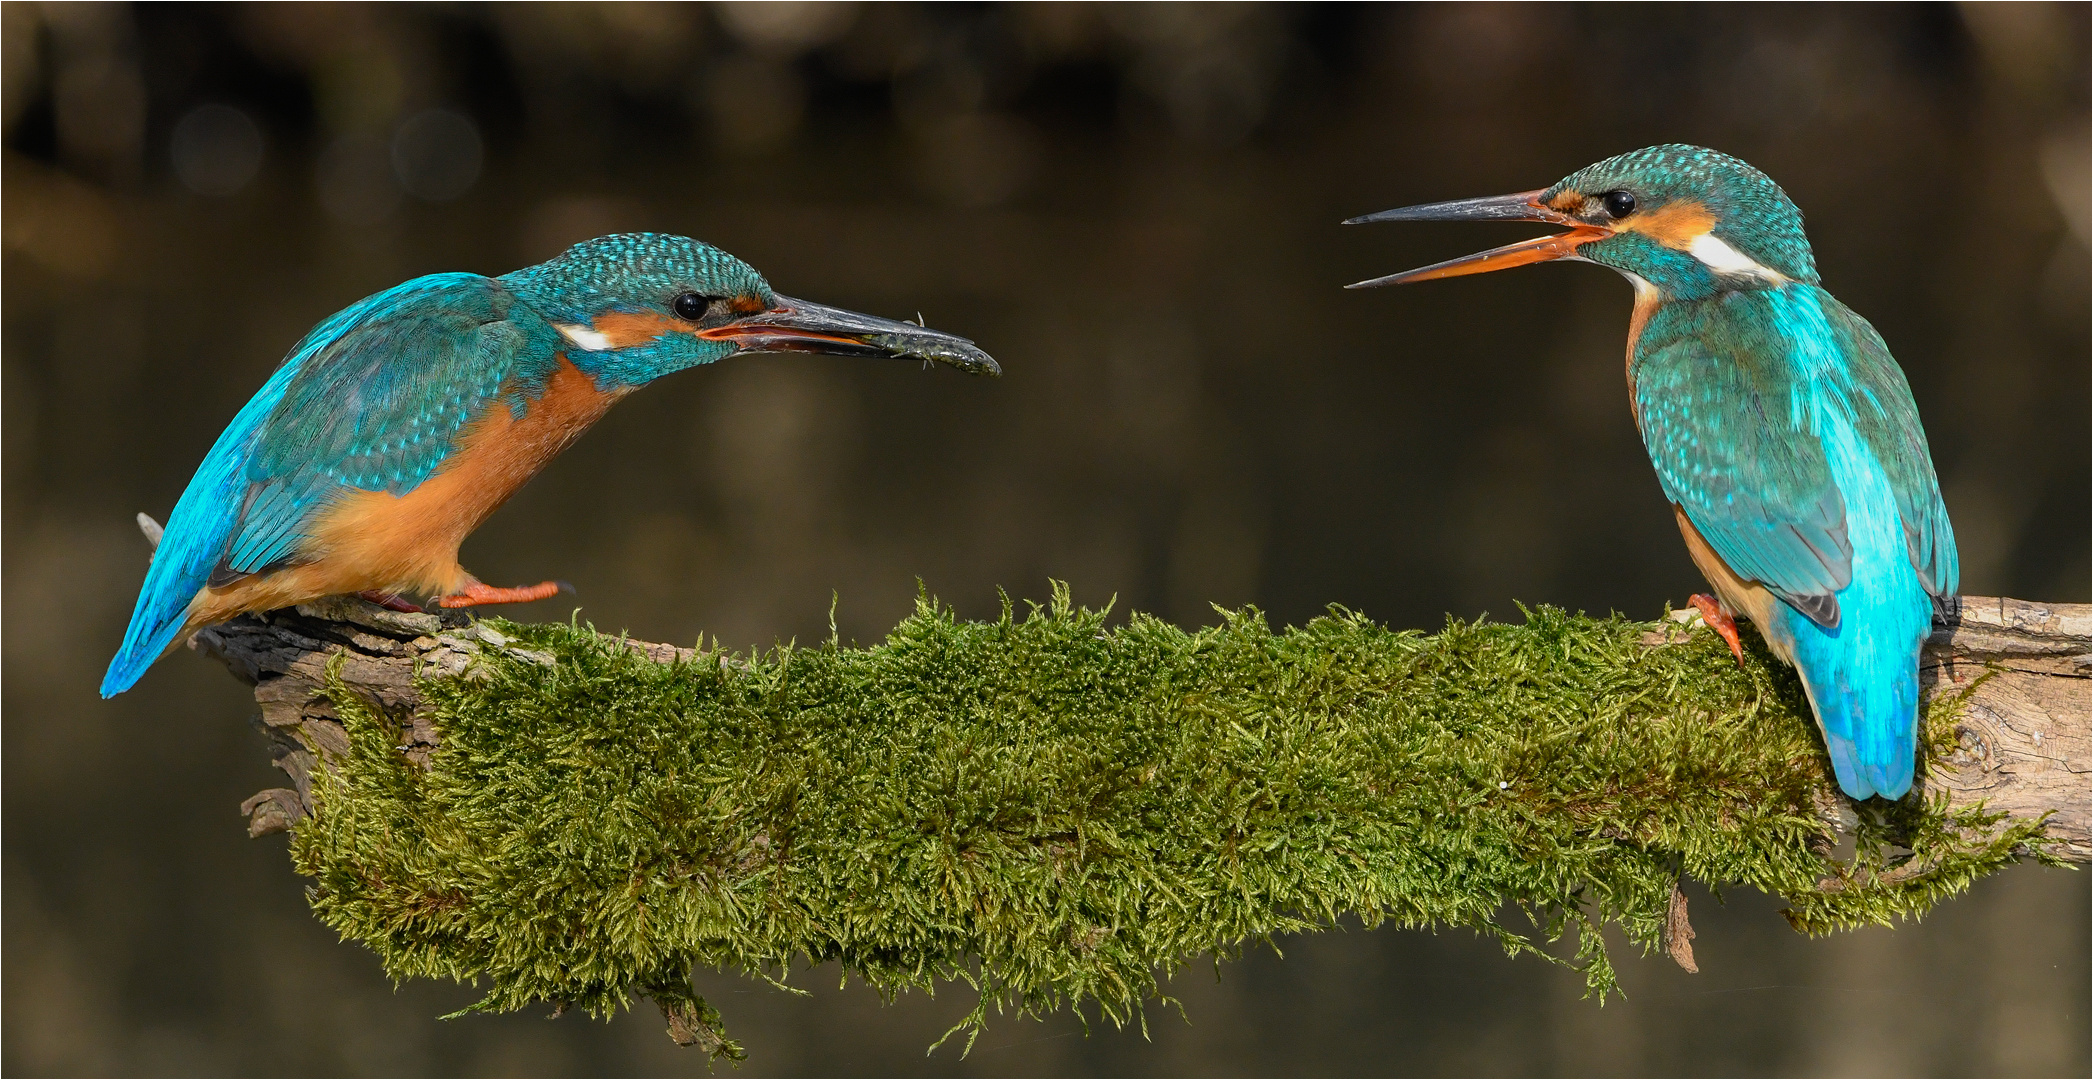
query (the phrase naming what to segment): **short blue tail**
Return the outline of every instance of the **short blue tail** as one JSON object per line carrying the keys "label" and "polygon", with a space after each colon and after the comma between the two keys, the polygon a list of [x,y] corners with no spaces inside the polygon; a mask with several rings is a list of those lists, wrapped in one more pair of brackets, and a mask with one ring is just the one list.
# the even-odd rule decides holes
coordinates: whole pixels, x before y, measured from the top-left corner
{"label": "short blue tail", "polygon": [[223,553],[238,516],[246,485],[244,471],[256,429],[280,400],[298,365],[286,362],[247,404],[219,437],[196,472],[170,516],[139,595],[122,646],[112,660],[99,690],[104,699],[128,690],[165,651],[184,627],[189,603],[205,585]]}
{"label": "short blue tail", "polygon": [[105,699],[129,689],[166,650],[183,628],[190,600],[203,588],[224,547],[238,507],[239,455],[219,452],[228,448],[224,437],[201,466],[170,517],[137,600],[122,646],[111,662],[99,691]]}
{"label": "short blue tail", "polygon": [[131,688],[150,666],[166,649],[181,628],[187,605],[185,600],[173,613],[173,617],[152,602],[154,598],[147,592],[141,594],[123,644],[107,670],[100,686],[100,693],[103,698],[111,697]]}
{"label": "short blue tail", "polygon": [[1917,684],[1918,650],[1914,646],[1894,663],[1841,663],[1845,658],[1822,655],[1830,650],[1820,649],[1816,662],[1798,662],[1809,691],[1840,788],[1857,801],[1878,795],[1893,800],[1905,796],[1912,784],[1916,758]]}
{"label": "short blue tail", "polygon": [[1900,799],[1912,786],[1917,750],[1919,648],[1930,628],[1931,602],[1908,563],[1899,560],[1884,577],[1864,584],[1857,573],[1854,584],[1840,593],[1841,624],[1829,632],[1782,604],[1779,617],[1794,640],[1795,664],[1806,686],[1841,789],[1856,800],[1877,796]]}

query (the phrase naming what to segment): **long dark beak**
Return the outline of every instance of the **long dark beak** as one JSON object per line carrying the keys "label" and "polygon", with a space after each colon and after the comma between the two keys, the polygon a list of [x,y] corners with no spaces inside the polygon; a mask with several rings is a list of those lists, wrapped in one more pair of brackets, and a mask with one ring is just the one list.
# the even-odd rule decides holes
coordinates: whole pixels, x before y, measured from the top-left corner
{"label": "long dark beak", "polygon": [[699,336],[734,343],[738,352],[802,352],[844,356],[918,359],[946,364],[970,374],[1001,375],[1001,369],[995,360],[967,339],[907,322],[895,321],[774,294],[772,307],[723,325],[698,331]]}
{"label": "long dark beak", "polygon": [[1472,255],[1345,286],[1357,289],[1481,273],[1575,256],[1578,245],[1613,235],[1608,229],[1587,224],[1540,203],[1540,190],[1507,195],[1466,199],[1400,208],[1348,219],[1345,225],[1400,221],[1460,221],[1493,220],[1529,221],[1571,226],[1570,232],[1507,245]]}

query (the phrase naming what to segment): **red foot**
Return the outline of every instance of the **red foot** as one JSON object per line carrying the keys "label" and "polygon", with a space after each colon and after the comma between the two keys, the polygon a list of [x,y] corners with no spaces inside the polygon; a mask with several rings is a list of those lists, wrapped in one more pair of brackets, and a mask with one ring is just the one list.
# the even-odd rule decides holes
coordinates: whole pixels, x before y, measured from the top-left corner
{"label": "red foot", "polygon": [[448,608],[527,602],[544,599],[565,591],[572,592],[572,586],[559,581],[547,581],[531,586],[506,588],[489,586],[477,581],[469,585],[459,594],[441,597],[438,602],[441,607]]}
{"label": "red foot", "polygon": [[1696,594],[1690,598],[1690,602],[1701,614],[1705,623],[1725,640],[1731,649],[1740,667],[1744,666],[1744,656],[1738,631],[1734,619],[1723,611],[1719,603],[1713,596],[1706,594]]}
{"label": "red foot", "polygon": [[356,594],[362,599],[390,610],[406,613],[420,613],[424,610],[397,594],[374,590],[366,590]]}

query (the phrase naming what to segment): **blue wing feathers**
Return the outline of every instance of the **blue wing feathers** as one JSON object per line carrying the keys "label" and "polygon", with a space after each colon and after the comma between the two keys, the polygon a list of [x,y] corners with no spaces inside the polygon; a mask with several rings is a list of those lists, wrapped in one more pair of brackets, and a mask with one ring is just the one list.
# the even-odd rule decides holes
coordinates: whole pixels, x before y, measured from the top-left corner
{"label": "blue wing feathers", "polygon": [[553,364],[548,327],[525,330],[506,320],[514,299],[499,281],[471,274],[442,274],[416,279],[362,300],[321,323],[297,345],[216,442],[171,515],[121,647],[101,685],[104,697],[127,690],[181,632],[189,603],[205,585],[221,586],[298,560],[312,519],[349,490],[407,492],[441,466],[457,435],[503,393],[530,395],[541,390]]}
{"label": "blue wing feathers", "polygon": [[524,337],[503,319],[510,305],[507,291],[494,280],[465,273],[420,278],[373,297],[350,309],[355,317],[330,320],[331,335],[310,337],[310,353],[260,433],[243,472],[253,491],[220,571],[223,579],[261,572],[295,558],[309,521],[349,490],[405,493],[441,466],[457,435],[517,371]]}
{"label": "blue wing feathers", "polygon": [[1922,424],[1905,375],[1872,325],[1825,293],[1821,298],[1828,323],[1851,362],[1855,382],[1863,388],[1862,429],[1882,463],[1895,497],[1910,559],[1930,595],[1942,600],[1959,592],[1959,555]]}
{"label": "blue wing feathers", "polygon": [[[1830,596],[1850,581],[1851,546],[1846,536],[1845,505],[1821,448],[1790,429],[1785,372],[1759,361],[1776,346],[1750,335],[1708,335],[1698,312],[1661,309],[1639,339],[1635,381],[1639,420],[1646,445],[1666,496],[1680,506],[1706,540],[1740,576],[1763,583],[1785,598]],[[1710,342],[1724,342],[1731,351],[1719,352]]]}
{"label": "blue wing feathers", "polygon": [[210,583],[220,588],[247,575],[264,572],[293,558],[301,536],[300,527],[318,502],[309,489],[275,481],[250,486],[243,507],[238,516],[245,526],[229,545]]}
{"label": "blue wing feathers", "polygon": [[1910,788],[1916,755],[1918,650],[1929,630],[1934,599],[1951,594],[1959,582],[1953,537],[1908,383],[1874,330],[1820,289],[1801,285],[1660,308],[1636,344],[1635,391],[1645,441],[1665,491],[1730,568],[1783,598],[1767,636],[1789,645],[1827,743],[1839,785],[1852,798],[1901,797]]}

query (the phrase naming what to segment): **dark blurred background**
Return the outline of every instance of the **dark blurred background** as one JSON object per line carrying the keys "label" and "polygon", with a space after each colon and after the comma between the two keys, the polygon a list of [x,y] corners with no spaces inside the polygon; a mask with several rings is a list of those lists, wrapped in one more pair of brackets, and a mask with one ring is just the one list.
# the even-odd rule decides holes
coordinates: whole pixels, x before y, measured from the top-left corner
{"label": "dark blurred background", "polygon": [[[1338,228],[1340,218],[1410,202],[1541,187],[1592,160],[1662,140],[1704,143],[1764,167],[1806,208],[1827,286],[1878,325],[1911,376],[1958,530],[1967,592],[2085,602],[2089,592],[2088,8],[2084,5],[1832,6],[905,5],[149,6],[4,4],[4,1069],[11,1073],[696,1073],[649,1007],[606,1026],[576,1017],[433,1019],[476,996],[448,983],[391,988],[370,956],[312,921],[278,839],[246,840],[237,803],[274,783],[246,690],[206,660],[178,652],[115,702],[94,696],[147,562],[132,514],[165,515],[215,435],[308,326],[365,294],[433,270],[505,272],[607,231],[652,229],[702,236],[749,260],[782,291],[974,336],[1007,366],[1000,383],[859,360],[757,357],[667,379],[620,407],[468,542],[464,561],[489,581],[573,580],[585,619],[655,640],[761,644],[826,636],[832,590],[843,635],[871,641],[908,613],[918,582],[973,617],[1067,578],[1080,598],[1198,624],[1221,602],[1297,623],[1338,602],[1400,627],[1516,611],[1514,600],[1650,617],[1699,588],[1631,423],[1621,371],[1629,292],[1614,274],[1574,265],[1362,294],[1339,285],[1532,234],[1531,227]],[[1348,928],[1173,980],[1186,1011],[1151,1010],[1151,1039],[1070,1018],[996,1020],[970,1058],[923,1049],[972,1005],[963,989],[889,1005],[819,969],[799,999],[731,974],[700,979],[753,1054],[743,1073],[2087,1073],[2088,878],[2026,866],[1984,881],[1919,924],[1807,941],[1764,896],[1694,894],[1701,975],[1619,950],[1627,1000],[1580,1001],[1575,977],[1465,935]],[[509,614],[551,620],[572,605],[550,602]]]}

